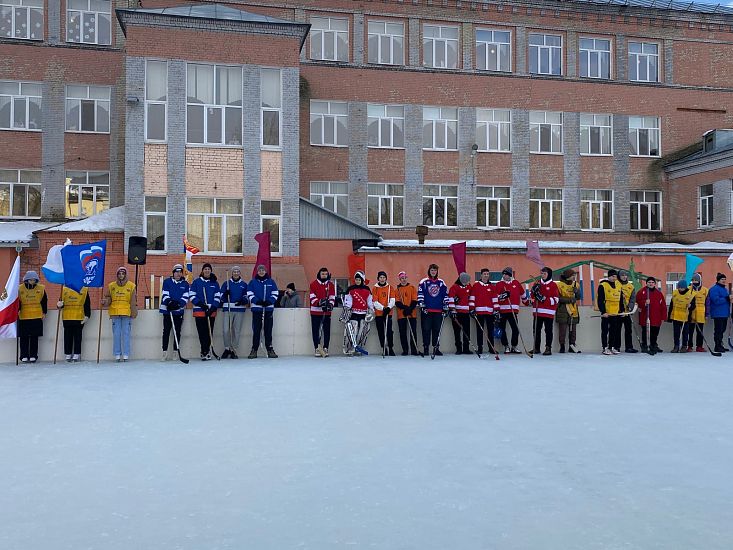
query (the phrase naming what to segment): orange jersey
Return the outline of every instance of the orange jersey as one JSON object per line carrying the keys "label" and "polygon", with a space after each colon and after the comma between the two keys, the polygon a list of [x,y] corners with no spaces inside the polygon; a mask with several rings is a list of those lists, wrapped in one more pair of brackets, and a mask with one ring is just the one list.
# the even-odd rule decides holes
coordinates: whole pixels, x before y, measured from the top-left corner
{"label": "orange jersey", "polygon": [[395,288],[388,284],[381,286],[377,284],[372,288],[372,298],[374,303],[375,313],[376,316],[382,316],[384,308],[394,308],[396,300]]}
{"label": "orange jersey", "polygon": [[398,308],[397,313],[398,320],[406,317],[417,318],[417,291],[415,287],[408,282],[406,286],[398,285],[396,290],[397,302],[401,302],[406,308],[411,307],[414,301],[414,307],[412,311],[409,315],[406,315],[403,309]]}

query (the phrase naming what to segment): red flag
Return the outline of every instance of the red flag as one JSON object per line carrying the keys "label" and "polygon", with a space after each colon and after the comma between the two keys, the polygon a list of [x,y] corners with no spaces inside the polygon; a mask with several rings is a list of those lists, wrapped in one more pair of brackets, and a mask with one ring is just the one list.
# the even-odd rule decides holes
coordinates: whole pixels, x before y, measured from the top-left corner
{"label": "red flag", "polygon": [[[352,254],[347,257],[348,267],[349,273],[353,282],[354,278],[354,274],[361,269],[366,275],[365,264],[365,256],[359,256]],[[365,278],[364,283],[365,285],[369,285],[369,280]]]}
{"label": "red flag", "polygon": [[539,242],[532,239],[526,239],[527,252],[526,253],[526,258],[531,261],[538,265],[541,269],[545,267],[545,265],[541,258],[539,247]]}
{"label": "red flag", "polygon": [[254,279],[257,274],[257,268],[259,265],[263,265],[267,268],[267,272],[271,275],[271,251],[270,232],[268,231],[255,235],[254,239],[258,242],[259,246],[257,255],[257,259],[254,265],[252,277]]}
{"label": "red flag", "polygon": [[459,275],[466,271],[466,241],[461,243],[455,243],[450,246],[450,250],[452,251],[453,259],[457,269]]}

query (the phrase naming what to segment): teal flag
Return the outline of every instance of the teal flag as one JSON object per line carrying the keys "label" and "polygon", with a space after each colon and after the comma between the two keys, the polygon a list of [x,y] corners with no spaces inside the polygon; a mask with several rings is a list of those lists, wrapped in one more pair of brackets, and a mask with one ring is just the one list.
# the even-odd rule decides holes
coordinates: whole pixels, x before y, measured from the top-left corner
{"label": "teal flag", "polygon": [[696,270],[705,260],[696,256],[686,253],[686,270],[685,277],[688,284],[691,284],[692,277]]}

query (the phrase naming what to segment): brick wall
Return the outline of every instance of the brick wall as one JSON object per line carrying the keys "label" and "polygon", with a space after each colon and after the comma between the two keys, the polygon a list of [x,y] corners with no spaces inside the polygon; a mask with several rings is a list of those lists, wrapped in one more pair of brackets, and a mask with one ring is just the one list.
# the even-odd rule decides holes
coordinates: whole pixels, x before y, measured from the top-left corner
{"label": "brick wall", "polygon": [[167,145],[147,143],[144,150],[145,157],[144,164],[144,177],[143,190],[144,194],[168,194],[168,181],[167,174],[168,164]]}
{"label": "brick wall", "polygon": [[232,197],[244,197],[244,168],[243,151],[239,149],[195,147],[187,147],[185,155],[186,196]]}
{"label": "brick wall", "polygon": [[283,193],[283,182],[282,153],[278,151],[261,151],[261,199],[282,199]]}

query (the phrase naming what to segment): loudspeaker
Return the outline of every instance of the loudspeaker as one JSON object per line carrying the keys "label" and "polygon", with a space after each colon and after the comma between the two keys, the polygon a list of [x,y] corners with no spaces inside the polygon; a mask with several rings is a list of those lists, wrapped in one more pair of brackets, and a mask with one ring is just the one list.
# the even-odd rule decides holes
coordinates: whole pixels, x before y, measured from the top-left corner
{"label": "loudspeaker", "polygon": [[143,265],[146,263],[147,241],[147,237],[136,236],[132,236],[129,238],[128,251],[128,263],[134,265]]}

